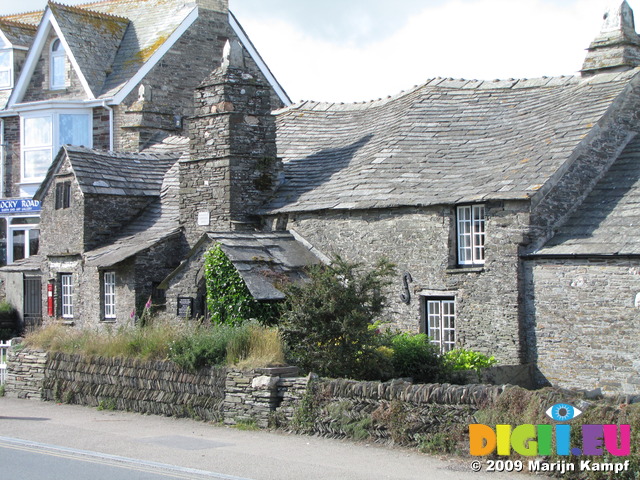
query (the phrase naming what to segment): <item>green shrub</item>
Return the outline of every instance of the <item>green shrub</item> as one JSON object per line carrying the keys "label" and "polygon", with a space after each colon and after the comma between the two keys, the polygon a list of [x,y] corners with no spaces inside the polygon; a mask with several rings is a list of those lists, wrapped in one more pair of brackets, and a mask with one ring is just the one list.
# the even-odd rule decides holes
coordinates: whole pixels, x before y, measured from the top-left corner
{"label": "green shrub", "polygon": [[482,369],[490,367],[497,363],[495,357],[485,355],[481,353],[462,348],[458,348],[444,353],[444,360],[446,365],[454,371],[471,370],[478,372]]}
{"label": "green shrub", "polygon": [[347,262],[337,256],[330,266],[315,266],[308,270],[310,279],[307,283],[289,285],[286,291],[287,295],[286,306],[280,325],[282,336],[288,349],[288,358],[290,362],[306,371],[312,371],[322,376],[357,378],[369,378],[370,363],[379,344],[375,337],[375,332],[369,329],[370,324],[381,314],[386,302],[384,291],[390,282],[390,277],[394,271],[393,265],[382,259],[370,270],[364,270],[360,264]]}
{"label": "green shrub", "polygon": [[411,377],[415,383],[433,383],[442,380],[443,376],[443,361],[439,353],[438,347],[430,341],[428,336],[424,334],[414,334],[402,333],[394,336],[391,341],[391,346],[393,350],[392,362],[394,372],[396,377]]}
{"label": "green shrub", "polygon": [[207,307],[213,323],[221,323],[235,325],[250,319],[254,319],[266,324],[273,324],[278,317],[280,310],[279,304],[271,302],[260,302],[255,300],[238,272],[221,248],[220,244],[215,244],[205,255],[205,277],[207,296]]}
{"label": "green shrub", "polygon": [[189,335],[181,338],[173,342],[170,347],[169,359],[188,371],[196,371],[201,368],[208,366],[221,365],[225,363],[227,356],[227,345],[231,342],[233,337],[244,334],[243,330],[238,327],[223,325],[218,325],[214,327],[201,327],[197,329]]}

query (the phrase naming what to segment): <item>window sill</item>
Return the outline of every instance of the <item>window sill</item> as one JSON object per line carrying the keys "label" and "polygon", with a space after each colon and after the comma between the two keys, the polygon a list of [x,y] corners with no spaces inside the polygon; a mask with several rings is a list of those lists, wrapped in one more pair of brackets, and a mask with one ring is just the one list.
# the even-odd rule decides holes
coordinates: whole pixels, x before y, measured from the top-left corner
{"label": "window sill", "polygon": [[100,321],[103,323],[111,323],[115,324],[117,321],[117,319],[115,318],[105,318]]}
{"label": "window sill", "polygon": [[476,266],[459,266],[447,268],[446,273],[449,274],[459,274],[476,273],[480,273],[484,271],[485,267],[481,265]]}

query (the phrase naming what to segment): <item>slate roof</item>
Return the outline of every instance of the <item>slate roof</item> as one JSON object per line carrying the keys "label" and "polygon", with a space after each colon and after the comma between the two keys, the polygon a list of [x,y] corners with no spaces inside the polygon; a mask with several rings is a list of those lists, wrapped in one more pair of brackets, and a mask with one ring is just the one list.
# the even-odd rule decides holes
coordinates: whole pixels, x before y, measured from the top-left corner
{"label": "slate roof", "polygon": [[85,253],[86,264],[98,267],[106,267],[114,265],[131,257],[171,237],[178,236],[181,232],[179,221],[179,167],[178,163],[179,153],[189,146],[187,138],[172,137],[146,151],[145,155],[149,157],[156,156],[156,151],[172,152],[173,162],[163,175],[159,192],[159,197],[152,202],[135,221],[131,223],[115,236],[110,244]]}
{"label": "slate roof", "polygon": [[10,43],[15,47],[30,47],[36,34],[37,26],[26,23],[21,23],[16,21],[12,21],[6,18],[0,18],[0,29]]}
{"label": "slate roof", "polygon": [[40,199],[50,184],[54,175],[60,168],[65,158],[69,158],[78,183],[82,192],[89,194],[140,196],[159,196],[165,175],[169,168],[174,165],[181,155],[175,152],[159,153],[152,153],[110,152],[94,150],[89,148],[66,145],[61,148],[58,155],[50,167],[46,177],[33,198]]}
{"label": "slate roof", "polygon": [[[109,1],[89,3],[72,7],[49,2],[49,7],[60,26],[71,49],[96,98],[108,98],[114,95],[139,71],[141,67],[165,42],[195,8],[195,4],[181,0],[109,0]],[[34,24],[38,25],[44,12],[31,12],[29,13],[0,17],[0,21],[4,20]]]}
{"label": "slate roof", "polygon": [[108,73],[112,68],[118,50],[130,22],[124,18],[114,16],[78,8],[49,3],[50,8],[87,82],[94,96],[99,96],[102,92]]}
{"label": "slate roof", "polygon": [[535,253],[545,255],[640,255],[640,137],[636,137],[628,145],[580,206],[573,213],[550,241]]}
{"label": "slate roof", "polygon": [[293,235],[287,232],[208,232],[196,244],[187,258],[162,284],[166,287],[171,278],[186,266],[190,257],[199,249],[203,242],[220,243],[223,251],[236,268],[243,279],[253,297],[258,300],[280,300],[285,298],[284,293],[278,289],[278,284],[284,281],[298,282],[303,281],[307,278],[304,272],[306,266],[320,263],[319,259],[305,246],[296,240]]}
{"label": "slate roof", "polygon": [[498,199],[529,199],[568,160],[578,145],[640,70],[636,69],[622,73],[602,74],[588,78],[566,77],[494,81],[435,79],[393,98],[360,104],[335,104],[303,102],[277,112],[278,154],[284,161],[285,182],[265,210],[270,213],[332,209],[357,209],[450,204]]}

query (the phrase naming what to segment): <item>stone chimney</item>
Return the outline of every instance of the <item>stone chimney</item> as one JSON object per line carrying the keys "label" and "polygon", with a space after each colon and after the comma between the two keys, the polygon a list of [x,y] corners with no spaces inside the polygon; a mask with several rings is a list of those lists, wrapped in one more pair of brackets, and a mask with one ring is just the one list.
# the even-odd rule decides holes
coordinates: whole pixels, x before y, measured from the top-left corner
{"label": "stone chimney", "polygon": [[193,244],[206,231],[252,230],[259,226],[258,209],[273,195],[282,172],[282,162],[277,158],[275,117],[271,114],[271,87],[253,74],[245,66],[245,51],[237,39],[226,42],[221,65],[195,91],[195,115],[189,122],[190,146],[190,158],[180,162],[180,196],[181,222],[185,229],[189,243]]}
{"label": "stone chimney", "polygon": [[601,32],[590,45],[581,72],[584,77],[604,72],[628,70],[640,65],[640,38],[635,30],[633,11],[625,0],[621,4],[619,0],[610,4],[604,15],[604,20]]}
{"label": "stone chimney", "polygon": [[206,10],[210,10],[218,12],[227,13],[229,12],[228,0],[196,0],[196,3],[199,8]]}

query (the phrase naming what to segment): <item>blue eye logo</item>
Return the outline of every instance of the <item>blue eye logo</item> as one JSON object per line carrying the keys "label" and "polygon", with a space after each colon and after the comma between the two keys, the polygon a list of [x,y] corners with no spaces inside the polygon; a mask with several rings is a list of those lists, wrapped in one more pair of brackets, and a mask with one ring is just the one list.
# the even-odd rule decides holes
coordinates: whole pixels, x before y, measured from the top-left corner
{"label": "blue eye logo", "polygon": [[577,408],[570,405],[562,403],[558,403],[550,407],[545,413],[553,420],[562,422],[571,420],[579,415],[583,412]]}

